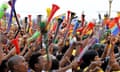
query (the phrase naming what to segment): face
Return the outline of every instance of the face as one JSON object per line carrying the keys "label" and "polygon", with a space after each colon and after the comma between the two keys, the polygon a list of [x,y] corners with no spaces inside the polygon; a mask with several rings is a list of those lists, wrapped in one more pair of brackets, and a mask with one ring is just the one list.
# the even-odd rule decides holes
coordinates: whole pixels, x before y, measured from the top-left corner
{"label": "face", "polygon": [[47,62],[49,61],[47,60],[43,57],[39,57],[41,58],[39,59],[42,66],[42,69],[47,71],[48,70],[51,68],[51,61]]}
{"label": "face", "polygon": [[40,53],[43,55],[47,54],[46,53],[46,52],[45,48],[41,48],[43,49],[40,49]]}
{"label": "face", "polygon": [[20,58],[17,65],[16,64],[17,71],[22,72],[27,72],[28,68],[28,65],[23,57],[20,57]]}
{"label": "face", "polygon": [[42,64],[43,62],[41,60],[41,56],[39,56],[38,59],[39,60],[37,66],[38,64],[37,68],[38,66],[39,71],[41,71],[43,67]]}
{"label": "face", "polygon": [[100,59],[98,55],[96,56],[95,56],[94,60],[96,61],[100,61]]}
{"label": "face", "polygon": [[11,32],[6,36],[8,36],[10,40],[14,38],[14,34],[15,33]]}
{"label": "face", "polygon": [[47,61],[42,57],[41,58],[40,56],[39,61],[41,64],[43,69],[46,70]]}

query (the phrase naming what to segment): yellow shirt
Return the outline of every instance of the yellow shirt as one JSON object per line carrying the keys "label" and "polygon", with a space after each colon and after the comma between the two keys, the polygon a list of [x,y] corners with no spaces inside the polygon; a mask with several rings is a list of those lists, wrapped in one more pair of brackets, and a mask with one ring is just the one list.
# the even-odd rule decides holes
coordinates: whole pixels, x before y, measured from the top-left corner
{"label": "yellow shirt", "polygon": [[[105,72],[101,69],[100,69],[96,72]],[[83,71],[84,72],[86,72],[88,68],[87,66]]]}
{"label": "yellow shirt", "polygon": [[[82,71],[84,72],[89,68],[87,67]],[[96,72],[105,72],[101,69],[98,71]],[[120,70],[118,71],[111,71],[114,72],[120,72]]]}
{"label": "yellow shirt", "polygon": [[111,71],[114,72],[120,72],[120,71]]}

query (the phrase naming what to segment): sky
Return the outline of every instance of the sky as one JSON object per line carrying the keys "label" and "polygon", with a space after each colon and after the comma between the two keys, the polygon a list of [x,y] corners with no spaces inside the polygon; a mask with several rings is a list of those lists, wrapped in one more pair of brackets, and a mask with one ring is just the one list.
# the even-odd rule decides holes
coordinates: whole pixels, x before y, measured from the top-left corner
{"label": "sky", "polygon": [[[17,0],[15,5],[16,11],[17,13],[21,15],[21,17],[24,17],[30,14],[34,17],[35,17],[39,14],[41,14],[45,16],[46,16],[46,8],[50,8],[48,7],[52,8],[52,4],[56,4],[61,8],[55,13],[54,17],[55,16],[59,15],[63,13],[67,13],[68,10],[75,12],[77,15],[78,16],[80,17],[81,13],[84,12],[86,16],[86,19],[90,20],[91,19],[97,19],[98,17],[98,13],[101,13],[102,17],[103,17],[106,12],[107,14],[109,9],[109,5],[108,1],[110,0]],[[116,16],[116,12],[119,11],[120,11],[120,0],[113,0],[112,5],[112,10],[111,17],[112,17]],[[9,1],[7,0],[0,0],[0,6],[3,3]],[[10,8],[6,11],[10,12]]]}

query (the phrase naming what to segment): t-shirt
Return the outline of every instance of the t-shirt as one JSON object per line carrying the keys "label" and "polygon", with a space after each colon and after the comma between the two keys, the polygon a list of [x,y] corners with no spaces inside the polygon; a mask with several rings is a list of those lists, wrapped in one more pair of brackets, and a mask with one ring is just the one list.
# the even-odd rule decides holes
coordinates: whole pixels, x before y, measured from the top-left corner
{"label": "t-shirt", "polygon": [[[104,72],[101,68],[96,72]],[[89,68],[87,67],[82,71],[84,72]]]}

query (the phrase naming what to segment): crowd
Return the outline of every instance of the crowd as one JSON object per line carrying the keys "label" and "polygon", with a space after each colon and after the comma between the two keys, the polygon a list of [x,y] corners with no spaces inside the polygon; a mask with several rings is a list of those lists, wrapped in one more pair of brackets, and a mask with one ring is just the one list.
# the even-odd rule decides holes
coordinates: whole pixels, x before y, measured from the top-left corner
{"label": "crowd", "polygon": [[[68,16],[66,15],[67,18],[60,16],[56,17],[53,21],[49,23],[48,24],[46,20],[43,21],[41,20],[42,16],[38,15],[36,24],[33,23],[31,19],[31,15],[30,15],[23,20],[20,25],[14,24],[11,25],[10,30],[7,31],[7,25],[9,21],[8,20],[6,15],[2,16],[0,20],[0,72],[120,72],[120,43],[119,22],[119,16],[116,17],[118,18],[110,18],[106,15],[105,14],[105,18],[101,20],[99,24],[92,22],[85,22],[85,15],[83,14],[81,15],[82,19],[78,19],[74,12],[68,11]],[[115,25],[119,26],[118,27],[118,31],[116,34],[116,30],[114,33],[111,28]],[[74,20],[74,22],[71,21]],[[4,21],[6,22],[1,22]]]}

